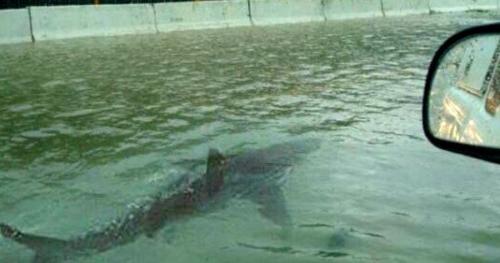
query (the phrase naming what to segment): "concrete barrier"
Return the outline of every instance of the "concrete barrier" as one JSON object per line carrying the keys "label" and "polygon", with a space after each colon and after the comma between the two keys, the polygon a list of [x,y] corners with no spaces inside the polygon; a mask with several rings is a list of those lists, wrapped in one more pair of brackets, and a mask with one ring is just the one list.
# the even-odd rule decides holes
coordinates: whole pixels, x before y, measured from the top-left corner
{"label": "concrete barrier", "polygon": [[498,0],[430,0],[430,10],[434,12],[457,12],[471,10],[492,10],[498,8]]}
{"label": "concrete barrier", "polygon": [[227,27],[236,26],[250,26],[251,24],[249,15],[248,4],[247,0],[232,0],[230,1],[217,1],[197,2],[167,3],[155,4],[154,7],[156,15],[156,19],[157,27],[160,32],[165,32],[178,30]]}
{"label": "concrete barrier", "polygon": [[31,42],[31,33],[29,16],[28,9],[15,9],[11,10],[0,10],[0,44],[12,43],[27,42]]}
{"label": "concrete barrier", "polygon": [[101,5],[97,6],[91,5],[69,6],[30,7],[33,33],[35,40],[40,40],[70,38],[89,36],[102,36],[131,34],[154,33],[156,32],[154,17],[154,13],[152,5],[141,4],[127,5]]}
{"label": "concrete barrier", "polygon": [[306,1],[302,0],[249,0],[252,20],[257,25],[265,25],[289,23],[298,23],[307,22],[324,21],[325,19],[322,6],[322,0],[310,0]]}
{"label": "concrete barrier", "polygon": [[400,16],[416,14],[426,14],[430,13],[429,0],[382,0],[383,9],[385,16]]}
{"label": "concrete barrier", "polygon": [[223,0],[217,1],[149,4],[55,6],[41,7],[29,7],[28,9],[0,10],[0,44],[5,43],[28,42],[35,40],[40,40],[95,36],[153,33],[189,29],[215,28],[235,26],[263,25],[289,23],[295,23],[343,19],[377,17],[384,15],[391,16],[414,14],[422,14],[432,12],[448,12],[474,10],[492,10],[500,8],[500,0],[307,0]]}
{"label": "concrete barrier", "polygon": [[327,20],[337,20],[344,19],[361,18],[378,17],[383,16],[381,2],[380,0],[324,0],[324,13]]}

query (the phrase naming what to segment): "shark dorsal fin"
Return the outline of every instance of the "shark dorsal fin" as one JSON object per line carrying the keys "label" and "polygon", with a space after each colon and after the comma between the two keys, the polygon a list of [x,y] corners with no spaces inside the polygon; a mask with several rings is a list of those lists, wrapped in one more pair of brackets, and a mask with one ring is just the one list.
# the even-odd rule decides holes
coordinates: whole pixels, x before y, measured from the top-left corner
{"label": "shark dorsal fin", "polygon": [[209,195],[214,194],[219,191],[222,186],[224,182],[224,174],[223,174],[227,159],[216,149],[211,148],[208,155],[207,166],[205,178],[205,182],[207,186]]}

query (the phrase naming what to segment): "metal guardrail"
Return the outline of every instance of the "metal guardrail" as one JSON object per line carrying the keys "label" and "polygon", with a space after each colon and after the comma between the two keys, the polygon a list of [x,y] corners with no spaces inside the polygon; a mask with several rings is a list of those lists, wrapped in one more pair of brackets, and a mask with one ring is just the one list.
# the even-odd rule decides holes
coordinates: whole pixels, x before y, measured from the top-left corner
{"label": "metal guardrail", "polygon": [[173,2],[194,1],[192,0],[0,0],[0,9],[8,9],[23,8],[29,6],[43,6],[66,5],[81,5],[104,4],[129,4],[133,3],[137,4],[146,3],[152,3]]}

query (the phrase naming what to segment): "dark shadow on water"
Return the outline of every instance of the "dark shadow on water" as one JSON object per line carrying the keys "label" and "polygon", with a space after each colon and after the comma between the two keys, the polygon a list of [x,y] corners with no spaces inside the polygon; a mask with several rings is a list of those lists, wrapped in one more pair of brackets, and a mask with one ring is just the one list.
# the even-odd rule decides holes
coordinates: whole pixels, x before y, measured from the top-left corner
{"label": "dark shadow on water", "polygon": [[300,228],[332,228],[335,226],[333,225],[321,223],[314,223],[312,224],[301,224],[297,226]]}
{"label": "dark shadow on water", "polygon": [[315,256],[326,257],[324,258],[330,257],[334,257],[334,258],[350,256],[350,254],[341,252],[329,251],[320,251],[314,255],[317,255]]}
{"label": "dark shadow on water", "polygon": [[242,247],[259,250],[262,250],[273,253],[288,254],[296,254],[301,252],[290,247],[286,246],[280,247],[264,246],[260,246],[243,243],[239,242],[238,245]]}
{"label": "dark shadow on water", "polygon": [[[261,250],[272,253],[287,254],[293,255],[296,254],[311,254],[310,252],[298,250],[288,246],[279,247],[265,246],[260,246],[243,243],[239,242],[238,245],[245,248],[253,249],[257,250]],[[336,251],[326,251],[320,250],[312,255],[321,257],[325,258],[329,258],[332,257],[334,258],[350,256],[350,254],[342,252]]]}

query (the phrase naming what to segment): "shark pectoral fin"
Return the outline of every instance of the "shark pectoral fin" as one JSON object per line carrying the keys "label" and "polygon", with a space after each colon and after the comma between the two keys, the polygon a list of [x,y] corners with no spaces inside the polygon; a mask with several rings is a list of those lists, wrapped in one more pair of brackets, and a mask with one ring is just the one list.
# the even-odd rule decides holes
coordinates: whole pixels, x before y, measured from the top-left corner
{"label": "shark pectoral fin", "polygon": [[287,209],[285,200],[284,195],[281,189],[277,186],[267,186],[261,188],[251,199],[261,206],[258,210],[263,217],[268,219],[274,223],[284,228],[290,228],[292,225],[290,216]]}
{"label": "shark pectoral fin", "polygon": [[162,222],[153,222],[155,221],[151,222],[144,228],[144,235],[149,238],[153,240],[156,236],[160,228],[161,229],[163,226],[164,225],[160,223]]}

